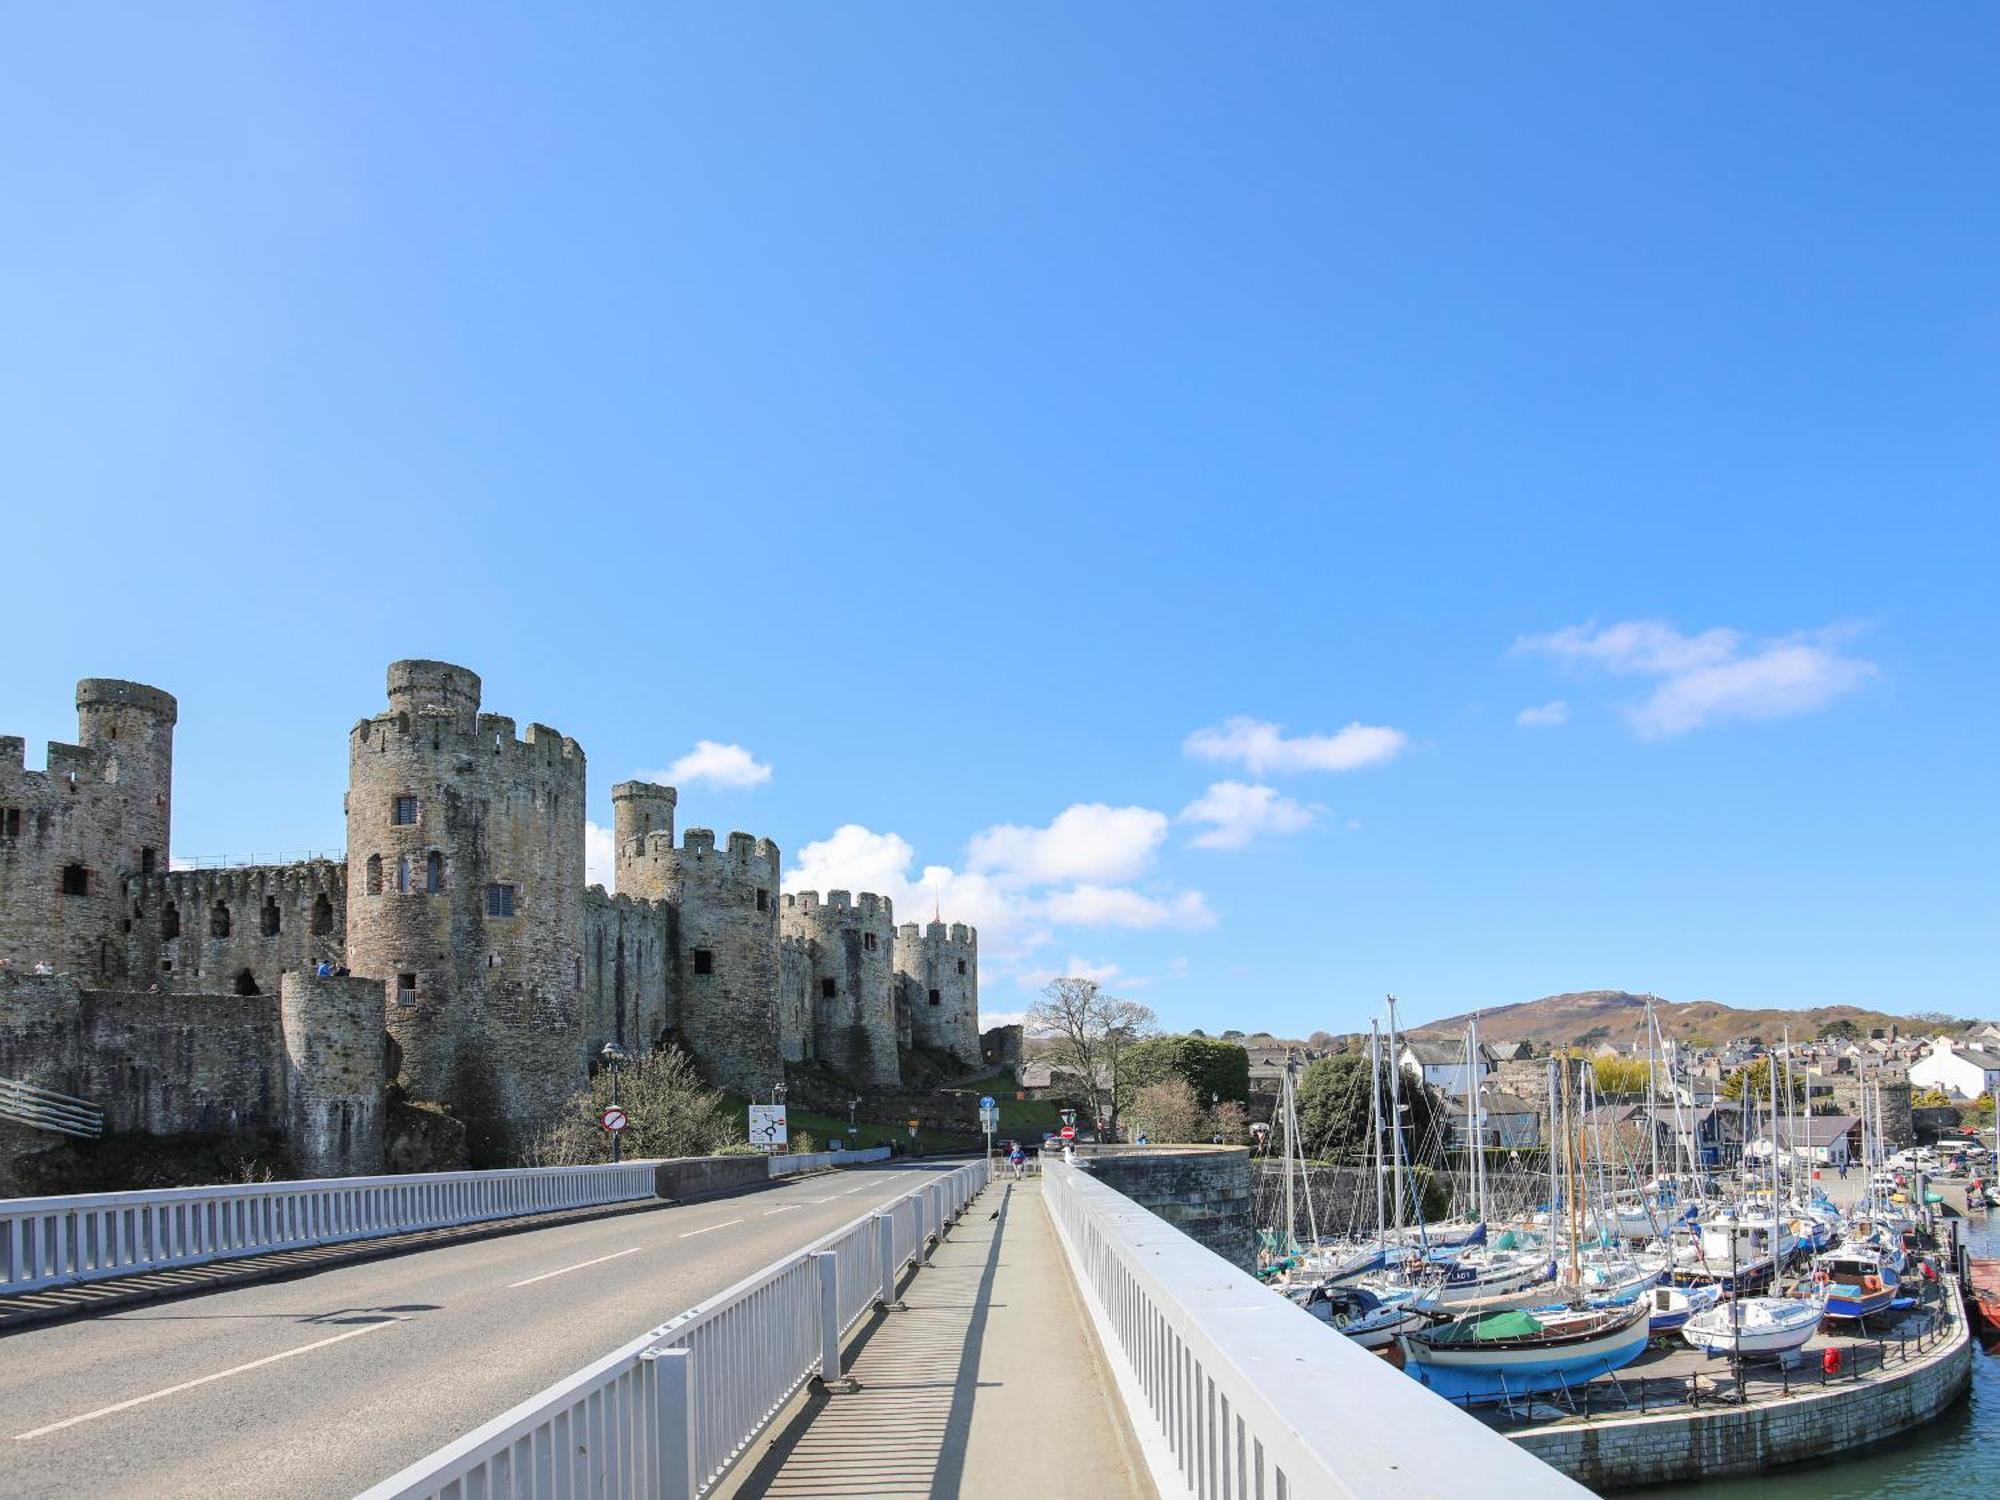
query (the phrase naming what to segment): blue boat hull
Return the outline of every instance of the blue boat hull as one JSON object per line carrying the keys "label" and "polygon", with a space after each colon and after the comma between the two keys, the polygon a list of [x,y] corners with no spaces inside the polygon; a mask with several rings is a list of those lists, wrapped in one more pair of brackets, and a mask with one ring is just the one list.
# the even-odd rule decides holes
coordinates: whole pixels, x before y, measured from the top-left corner
{"label": "blue boat hull", "polygon": [[1557,1390],[1621,1368],[1636,1358],[1646,1347],[1645,1336],[1626,1346],[1582,1359],[1557,1357],[1528,1364],[1511,1364],[1502,1369],[1431,1365],[1410,1361],[1405,1372],[1436,1393],[1455,1402],[1498,1401],[1534,1393]]}
{"label": "blue boat hull", "polygon": [[1877,1291],[1865,1292],[1858,1288],[1834,1285],[1828,1291],[1824,1304],[1824,1316],[1834,1319],[1860,1319],[1889,1310],[1896,1297],[1896,1288],[1888,1285]]}

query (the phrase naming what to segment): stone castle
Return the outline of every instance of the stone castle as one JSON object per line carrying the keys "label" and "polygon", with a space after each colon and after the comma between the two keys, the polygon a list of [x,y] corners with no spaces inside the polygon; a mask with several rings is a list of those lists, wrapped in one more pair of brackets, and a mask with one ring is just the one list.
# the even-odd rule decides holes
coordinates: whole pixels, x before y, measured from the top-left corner
{"label": "stone castle", "polygon": [[[871,893],[780,893],[780,850],[771,840],[690,827],[675,841],[676,789],[633,781],[614,786],[615,894],[585,883],[585,755],[574,738],[482,710],[480,677],[450,663],[409,659],[390,665],[387,708],[350,731],[346,859],[193,871],[173,868],[170,850],[174,697],[152,686],[99,678],[78,684],[78,745],[50,744],[44,771],[26,770],[23,740],[0,737],[0,1075],[101,1099],[114,1126],[158,1131],[281,1121],[313,1170],[372,1170],[380,1151],[379,1080],[396,1059],[409,1096],[442,1103],[465,1124],[475,1165],[510,1162],[580,1089],[606,1042],[637,1051],[672,1041],[688,1049],[718,1089],[763,1098],[794,1068],[818,1064],[860,1090],[895,1088],[913,1048],[979,1065],[977,931],[961,924],[896,925],[889,899]],[[241,1066],[218,1066],[235,1039]],[[320,977],[322,964],[354,977]]]}

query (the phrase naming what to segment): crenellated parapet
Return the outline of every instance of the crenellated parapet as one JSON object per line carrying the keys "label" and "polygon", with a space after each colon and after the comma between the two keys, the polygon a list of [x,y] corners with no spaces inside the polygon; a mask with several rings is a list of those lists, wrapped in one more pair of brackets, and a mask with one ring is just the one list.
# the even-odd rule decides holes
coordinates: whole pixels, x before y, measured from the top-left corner
{"label": "crenellated parapet", "polygon": [[127,977],[135,987],[189,992],[221,991],[244,995],[276,995],[285,971],[314,972],[321,963],[336,968],[344,965],[347,912],[347,866],[334,860],[314,859],[286,865],[171,871],[126,877],[123,888],[125,915],[122,920]]}
{"label": "crenellated parapet", "polygon": [[897,1044],[893,904],[887,896],[830,889],[823,899],[813,890],[785,894],[781,932],[806,944],[803,953],[809,963],[807,993],[813,1008],[813,1056],[858,1084],[887,1087],[900,1082],[900,1062]]}

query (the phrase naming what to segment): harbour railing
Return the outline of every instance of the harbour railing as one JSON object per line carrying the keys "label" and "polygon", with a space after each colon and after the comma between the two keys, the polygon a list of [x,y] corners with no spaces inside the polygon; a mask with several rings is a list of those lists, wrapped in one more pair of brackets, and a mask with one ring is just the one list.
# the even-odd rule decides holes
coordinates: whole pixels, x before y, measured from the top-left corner
{"label": "harbour railing", "polygon": [[274,1252],[416,1232],[520,1216],[644,1200],[655,1196],[655,1162],[360,1177],[8,1199],[0,1199],[0,1295]]}
{"label": "harbour railing", "polygon": [[1484,1500],[1588,1500],[1590,1492],[1462,1412],[1078,1166],[1050,1160],[1044,1167],[1044,1196],[1160,1495],[1220,1500],[1297,1500],[1301,1497],[1409,1497],[1478,1491]]}
{"label": "harbour railing", "polygon": [[597,1496],[636,1500],[691,1500],[713,1487],[809,1378],[841,1379],[841,1339],[872,1307],[895,1305],[902,1268],[927,1261],[931,1246],[986,1183],[986,1163],[979,1161],[947,1171],[927,1172],[921,1184],[620,1348],[365,1492],[359,1500],[550,1500]]}
{"label": "harbour railing", "polygon": [[91,1101],[10,1079],[0,1079],[0,1118],[47,1132],[87,1139],[98,1138],[103,1132],[103,1111],[99,1105]]}

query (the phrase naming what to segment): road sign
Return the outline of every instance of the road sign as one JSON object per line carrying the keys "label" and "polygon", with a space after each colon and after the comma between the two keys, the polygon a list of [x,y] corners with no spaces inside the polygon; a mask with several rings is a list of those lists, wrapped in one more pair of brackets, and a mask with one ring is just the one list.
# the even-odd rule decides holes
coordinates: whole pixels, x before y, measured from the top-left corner
{"label": "road sign", "polygon": [[996,1100],[991,1096],[982,1096],[979,1101],[979,1106],[982,1111],[992,1109]]}
{"label": "road sign", "polygon": [[787,1106],[775,1104],[764,1105],[752,1104],[748,1106],[748,1137],[751,1144],[762,1150],[774,1152],[786,1148],[788,1141]]}
{"label": "road sign", "polygon": [[1075,1125],[1064,1125],[1060,1133],[1062,1138],[1066,1141],[1073,1141],[1076,1137],[1077,1132]]}
{"label": "road sign", "polygon": [[608,1107],[600,1114],[600,1123],[605,1130],[614,1134],[624,1131],[628,1126],[628,1119],[624,1109],[617,1107]]}

